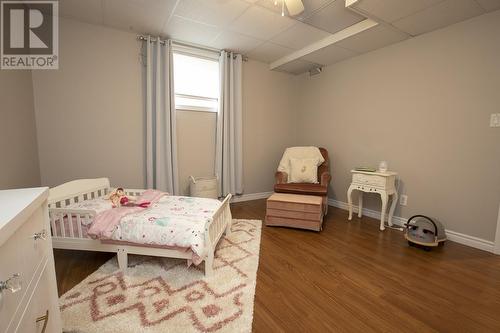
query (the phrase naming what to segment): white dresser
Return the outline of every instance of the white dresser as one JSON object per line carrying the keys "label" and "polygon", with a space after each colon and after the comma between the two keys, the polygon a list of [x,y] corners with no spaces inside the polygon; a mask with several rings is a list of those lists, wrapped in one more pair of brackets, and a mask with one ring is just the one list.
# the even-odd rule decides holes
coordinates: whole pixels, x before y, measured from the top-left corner
{"label": "white dresser", "polygon": [[48,188],[31,188],[27,189],[6,190],[0,191],[0,332],[39,333],[60,333],[62,329],[58,301],[57,288],[47,206]]}
{"label": "white dresser", "polygon": [[398,196],[395,184],[397,173],[389,171],[385,172],[370,172],[351,170],[352,176],[352,181],[347,193],[349,210],[349,219],[351,221],[353,208],[352,201],[352,192],[355,190],[359,191],[359,198],[358,217],[362,217],[363,201],[363,192],[370,193],[375,193],[380,195],[382,203],[381,211],[380,230],[384,230],[385,228],[384,224],[387,208],[387,204],[390,196],[392,196],[392,202],[388,216],[388,224],[392,227],[392,219],[398,198]]}

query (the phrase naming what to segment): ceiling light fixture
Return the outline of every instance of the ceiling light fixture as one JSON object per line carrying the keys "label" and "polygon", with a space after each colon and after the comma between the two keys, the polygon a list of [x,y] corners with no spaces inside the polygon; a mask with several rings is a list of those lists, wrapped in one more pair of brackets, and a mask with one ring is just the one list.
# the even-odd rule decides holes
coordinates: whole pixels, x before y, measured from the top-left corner
{"label": "ceiling light fixture", "polygon": [[274,0],[274,5],[277,6],[281,1],[281,16],[285,16],[285,5],[287,9],[290,16],[295,16],[303,12],[304,10],[304,6],[302,2],[302,0]]}
{"label": "ceiling light fixture", "polygon": [[312,76],[317,75],[321,73],[323,69],[321,66],[317,65],[316,66],[310,69],[309,72],[310,76]]}

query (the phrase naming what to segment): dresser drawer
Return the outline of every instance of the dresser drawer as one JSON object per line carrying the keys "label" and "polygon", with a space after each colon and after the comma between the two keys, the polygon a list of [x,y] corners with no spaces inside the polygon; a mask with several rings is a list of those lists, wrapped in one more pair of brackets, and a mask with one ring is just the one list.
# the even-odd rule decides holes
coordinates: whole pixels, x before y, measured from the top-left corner
{"label": "dresser drawer", "polygon": [[29,301],[27,305],[23,310],[18,325],[8,330],[11,332],[41,333],[45,324],[46,326],[45,333],[57,333],[60,326],[60,315],[58,307],[57,298],[53,297],[58,293],[53,287],[55,283],[53,280],[53,267],[50,260],[46,260],[43,264],[45,266],[41,274],[37,278],[34,290],[29,296]]}
{"label": "dresser drawer", "polygon": [[357,183],[361,184],[366,185],[381,187],[385,187],[386,185],[386,178],[381,176],[373,175],[357,174],[353,174],[353,183]]}
{"label": "dresser drawer", "polygon": [[22,289],[16,293],[12,293],[6,289],[2,294],[2,301],[0,304],[0,331],[5,330],[18,308],[20,303],[27,290],[33,287],[35,271],[40,268],[40,266],[51,249],[49,240],[40,239],[34,240],[33,235],[40,232],[46,227],[44,224],[45,219],[43,208],[38,208],[28,219],[0,248],[0,280],[4,281],[16,273],[20,274],[22,282]]}

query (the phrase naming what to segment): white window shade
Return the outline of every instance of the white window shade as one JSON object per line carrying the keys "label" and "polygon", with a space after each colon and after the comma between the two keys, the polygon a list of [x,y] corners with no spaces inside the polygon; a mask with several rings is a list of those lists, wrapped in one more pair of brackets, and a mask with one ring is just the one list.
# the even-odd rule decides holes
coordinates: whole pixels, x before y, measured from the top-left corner
{"label": "white window shade", "polygon": [[218,61],[178,53],[174,53],[174,83],[176,98],[176,109],[181,110],[210,111],[217,111],[218,107],[219,89],[219,65]]}
{"label": "white window shade", "polygon": [[207,111],[217,112],[218,108],[218,98],[208,98],[196,96],[188,95],[176,94],[176,109],[181,110]]}

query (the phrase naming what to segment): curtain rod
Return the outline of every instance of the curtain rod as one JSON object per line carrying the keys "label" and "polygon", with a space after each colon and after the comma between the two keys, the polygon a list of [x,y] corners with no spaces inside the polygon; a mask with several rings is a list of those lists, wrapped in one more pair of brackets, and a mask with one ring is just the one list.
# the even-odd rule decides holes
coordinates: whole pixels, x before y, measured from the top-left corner
{"label": "curtain rod", "polygon": [[[220,53],[222,50],[214,48],[204,46],[197,44],[186,42],[171,39],[173,40],[171,41],[175,44],[187,46],[204,50],[210,51],[216,53]],[[153,42],[157,42],[159,40],[160,44],[165,45],[166,40],[162,40],[158,38],[151,38],[152,43]],[[138,34],[137,39],[143,41],[147,41],[148,37],[143,35],[139,35]],[[242,60],[246,62],[248,59],[247,57],[242,55]]]}

